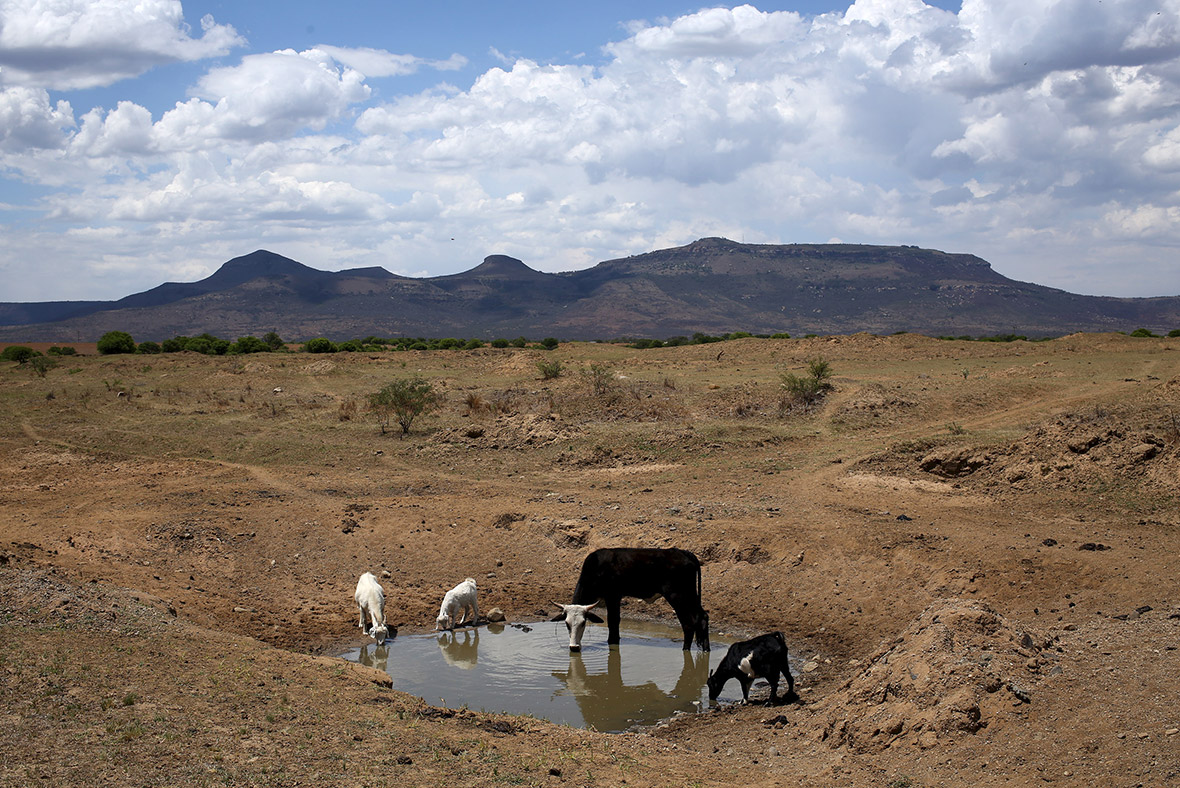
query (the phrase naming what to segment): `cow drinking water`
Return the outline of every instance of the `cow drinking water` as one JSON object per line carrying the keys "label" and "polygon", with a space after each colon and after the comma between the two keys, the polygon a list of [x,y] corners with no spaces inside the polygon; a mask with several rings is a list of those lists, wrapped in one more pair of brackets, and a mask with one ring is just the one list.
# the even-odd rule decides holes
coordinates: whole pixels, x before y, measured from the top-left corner
{"label": "cow drinking water", "polygon": [[771,688],[770,704],[777,703],[778,676],[781,672],[786,678],[788,690],[781,700],[786,701],[797,699],[788,662],[788,650],[782,632],[773,632],[731,645],[726,655],[716,670],[710,673],[707,680],[709,700],[716,700],[726,682],[735,677],[741,685],[744,702],[748,702],[749,689],[755,678],[766,678]]}
{"label": "cow drinking water", "polygon": [[676,613],[684,634],[684,649],[690,649],[694,638],[702,651],[709,651],[708,623],[709,618],[701,603],[701,564],[693,553],[679,549],[633,548],[604,548],[592,552],[584,561],[571,604],[560,606],[563,612],[551,620],[565,622],[570,634],[569,650],[579,652],[586,621],[603,622],[591,609],[605,603],[607,615],[608,644],[618,644],[621,601],[623,597],[637,597],[650,601],[662,595]]}

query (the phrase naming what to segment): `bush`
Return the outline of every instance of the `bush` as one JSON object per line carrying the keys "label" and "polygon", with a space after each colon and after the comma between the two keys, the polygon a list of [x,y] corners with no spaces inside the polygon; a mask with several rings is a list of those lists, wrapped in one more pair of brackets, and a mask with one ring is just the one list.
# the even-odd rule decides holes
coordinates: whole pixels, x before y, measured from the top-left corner
{"label": "bush", "polygon": [[528,345],[528,341],[523,335],[514,339],[510,341],[511,346],[518,348],[524,348]]}
{"label": "bush", "polygon": [[228,352],[232,354],[245,354],[263,352],[270,352],[272,349],[268,343],[253,336],[244,336],[238,338],[230,347]]}
{"label": "bush", "polygon": [[97,343],[97,349],[99,353],[105,355],[134,353],[136,349],[136,344],[129,333],[121,331],[111,331],[104,334]]}
{"label": "bush", "polygon": [[427,380],[417,375],[412,377],[398,379],[388,384],[378,391],[369,395],[370,408],[377,415],[383,435],[391,417],[401,426],[403,435],[409,434],[412,423],[418,415],[433,409],[441,403],[441,397]]}
{"label": "bush", "polygon": [[481,348],[484,346],[484,343],[480,340],[476,338],[471,338],[463,345],[463,349],[467,350],[471,350]]}
{"label": "bush", "polygon": [[592,363],[582,372],[583,376],[596,396],[603,396],[613,391],[616,387],[616,379],[613,371],[608,365],[597,363]]}
{"label": "bush", "polygon": [[270,331],[263,336],[262,340],[272,351],[285,350],[285,343],[277,333],[273,331]]}
{"label": "bush", "polygon": [[562,363],[555,359],[551,361],[539,361],[536,365],[544,380],[554,379],[560,376],[564,370]]}
{"label": "bush", "polygon": [[168,353],[180,352],[185,350],[185,346],[190,338],[186,336],[177,336],[173,338],[166,340],[160,345],[163,352]]}
{"label": "bush", "polygon": [[341,352],[360,352],[362,349],[362,344],[357,340],[353,339],[342,342],[337,345],[337,350]]}
{"label": "bush", "polygon": [[307,341],[303,346],[302,351],[309,353],[332,353],[337,352],[337,346],[329,339],[322,337],[318,337]]}
{"label": "bush", "polygon": [[1174,329],[1168,332],[1167,337],[1173,338],[1180,337],[1180,329]]}
{"label": "bush", "polygon": [[51,356],[73,356],[78,354],[75,348],[71,346],[51,346],[46,353]]}
{"label": "bush", "polygon": [[556,348],[560,344],[558,339],[551,337],[546,337],[540,343],[544,348],[548,350],[552,350]]}
{"label": "bush", "polygon": [[144,341],[139,344],[136,350],[137,353],[142,354],[158,354],[162,352],[161,345],[153,341]]}
{"label": "bush", "polygon": [[1148,329],[1144,328],[1138,328],[1130,333],[1130,336],[1135,337],[1156,337],[1156,335]]}
{"label": "bush", "polygon": [[188,338],[184,345],[183,350],[193,352],[209,355],[212,354],[212,346],[208,339],[201,337]]}
{"label": "bush", "polygon": [[49,370],[57,366],[57,362],[53,359],[39,354],[29,359],[29,365],[38,377],[44,378]]}
{"label": "bush", "polygon": [[784,414],[795,408],[801,409],[805,412],[812,409],[832,387],[828,380],[833,374],[830,364],[822,359],[817,358],[808,362],[808,375],[800,376],[793,373],[785,373],[781,375],[783,395],[780,401],[780,412]]}
{"label": "bush", "polygon": [[493,348],[505,348],[509,347],[509,340],[502,338],[496,338],[490,343]]}
{"label": "bush", "polygon": [[14,361],[20,364],[24,364],[30,359],[38,355],[38,352],[26,346],[14,345],[10,345],[0,352],[0,360],[10,361]]}

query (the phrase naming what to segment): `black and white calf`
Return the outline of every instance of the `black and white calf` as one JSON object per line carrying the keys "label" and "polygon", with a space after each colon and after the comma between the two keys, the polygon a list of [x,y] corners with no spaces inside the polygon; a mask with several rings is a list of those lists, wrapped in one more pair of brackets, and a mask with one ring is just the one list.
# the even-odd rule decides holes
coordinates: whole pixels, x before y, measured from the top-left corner
{"label": "black and white calf", "polygon": [[780,673],[786,677],[788,690],[782,701],[789,701],[797,698],[794,692],[793,681],[788,662],[788,651],[784,636],[781,632],[773,632],[731,645],[726,655],[716,670],[710,673],[707,682],[710,700],[716,700],[728,679],[736,678],[741,686],[744,701],[748,702],[748,691],[755,678],[764,678],[769,682],[771,689],[770,703],[778,703],[777,690]]}
{"label": "black and white calf", "polygon": [[690,649],[694,639],[703,651],[709,651],[708,623],[709,618],[701,603],[701,569],[699,560],[693,553],[679,549],[635,548],[606,548],[593,551],[584,561],[573,595],[572,605],[557,604],[563,610],[552,621],[564,621],[570,634],[569,651],[579,651],[586,621],[602,623],[602,619],[592,612],[592,608],[605,603],[608,628],[608,644],[618,644],[621,640],[619,631],[621,601],[623,597],[636,597],[651,601],[658,596],[663,596],[676,613],[684,634],[684,650]]}

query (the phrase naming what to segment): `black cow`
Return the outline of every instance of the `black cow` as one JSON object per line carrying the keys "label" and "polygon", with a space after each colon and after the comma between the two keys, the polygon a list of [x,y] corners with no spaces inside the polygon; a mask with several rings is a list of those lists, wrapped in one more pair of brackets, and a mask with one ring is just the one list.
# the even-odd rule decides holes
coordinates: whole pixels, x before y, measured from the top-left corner
{"label": "black cow", "polygon": [[591,608],[606,603],[609,644],[618,644],[621,601],[623,597],[637,597],[650,601],[662,595],[676,613],[684,634],[684,650],[690,649],[694,639],[703,651],[709,651],[708,614],[701,605],[701,573],[700,562],[693,553],[679,549],[633,548],[605,548],[594,551],[585,559],[574,591],[572,605],[559,605],[563,612],[552,621],[565,621],[571,637],[570,651],[579,651],[581,639],[587,620],[601,623],[601,618],[591,612]]}
{"label": "black cow", "polygon": [[797,699],[793,686],[793,680],[788,662],[788,651],[784,636],[781,632],[773,632],[731,645],[726,655],[716,670],[710,673],[707,682],[710,700],[716,700],[725,684],[730,678],[736,678],[741,685],[744,701],[748,702],[749,686],[759,677],[767,679],[771,688],[770,704],[778,703],[777,692],[780,671],[786,678],[788,691],[782,698],[784,702]]}

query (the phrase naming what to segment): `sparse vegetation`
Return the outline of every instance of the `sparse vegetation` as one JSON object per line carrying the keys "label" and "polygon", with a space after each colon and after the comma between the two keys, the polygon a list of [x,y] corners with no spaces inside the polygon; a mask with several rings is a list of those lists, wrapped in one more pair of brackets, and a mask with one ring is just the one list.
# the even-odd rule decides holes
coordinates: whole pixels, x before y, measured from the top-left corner
{"label": "sparse vegetation", "polygon": [[419,375],[408,378],[400,378],[388,384],[378,391],[369,395],[370,408],[377,416],[383,435],[392,417],[402,429],[403,436],[409,434],[413,422],[420,415],[434,409],[439,405],[441,397],[433,388],[430,382]]}
{"label": "sparse vegetation", "polygon": [[780,413],[785,414],[795,410],[810,411],[827,393],[832,387],[828,380],[833,374],[830,364],[821,358],[810,360],[807,365],[808,373],[804,377],[791,372],[783,373],[780,377],[782,392],[779,407]]}
{"label": "sparse vegetation", "polygon": [[564,366],[560,360],[554,359],[552,360],[546,360],[538,361],[536,366],[541,375],[543,380],[549,380],[557,378],[563,374]]}

